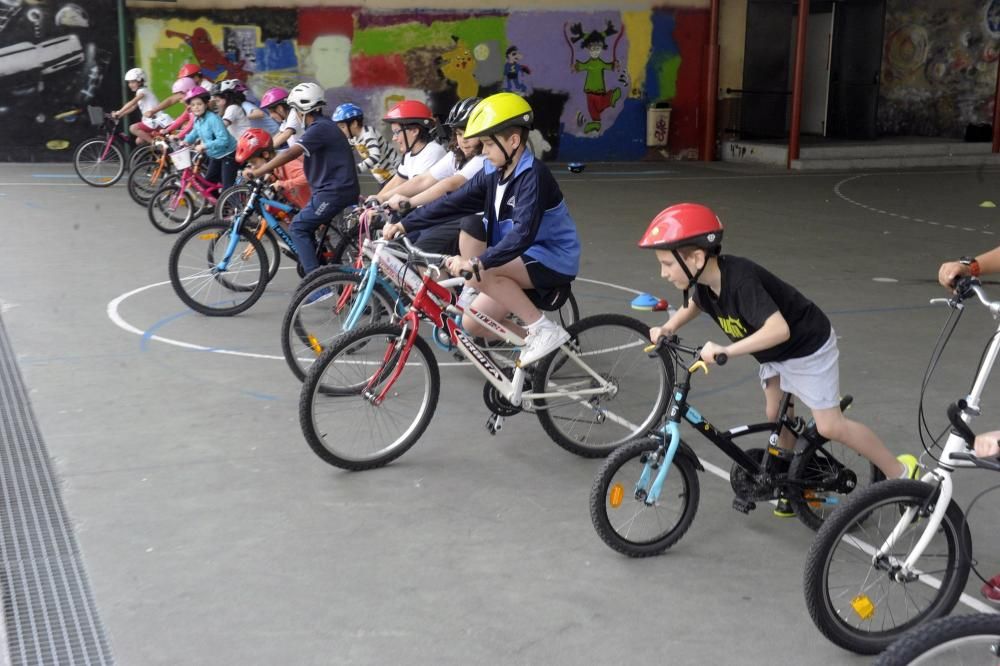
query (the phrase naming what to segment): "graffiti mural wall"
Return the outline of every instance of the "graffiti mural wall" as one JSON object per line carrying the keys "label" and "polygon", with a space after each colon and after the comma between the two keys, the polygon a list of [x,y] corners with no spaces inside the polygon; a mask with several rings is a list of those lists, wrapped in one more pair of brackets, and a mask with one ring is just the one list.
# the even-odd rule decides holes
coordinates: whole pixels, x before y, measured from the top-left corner
{"label": "graffiti mural wall", "polygon": [[116,108],[120,99],[115,3],[111,0],[1,0],[0,6],[0,160],[35,161],[69,159],[72,146],[81,139],[95,133],[86,112],[87,104]]}
{"label": "graffiti mural wall", "polygon": [[326,88],[330,106],[349,100],[364,108],[367,119],[376,119],[400,99],[423,99],[442,118],[460,98],[510,90],[525,97],[537,112],[533,144],[551,160],[631,160],[646,157],[646,106],[653,101],[669,101],[674,109],[669,138],[669,152],[692,157],[698,143],[697,122],[703,68],[702,53],[708,30],[708,14],[703,10],[658,9],[624,12],[498,12],[375,12],[357,8],[310,7],[290,10],[259,9],[192,13],[133,10],[136,64],[151,70],[153,91],[165,96],[181,63],[197,62],[214,78],[242,78],[257,96],[274,85],[289,87],[303,80],[315,80]]}
{"label": "graffiti mural wall", "polygon": [[961,137],[969,123],[991,123],[1000,30],[1000,0],[889,0],[887,7],[884,53],[878,117],[879,132],[889,134]]}

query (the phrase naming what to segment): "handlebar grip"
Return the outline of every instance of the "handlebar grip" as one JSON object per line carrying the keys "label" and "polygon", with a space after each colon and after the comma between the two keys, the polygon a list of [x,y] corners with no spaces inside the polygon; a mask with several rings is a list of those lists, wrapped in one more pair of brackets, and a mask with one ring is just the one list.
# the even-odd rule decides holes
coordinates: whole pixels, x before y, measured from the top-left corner
{"label": "handlebar grip", "polygon": [[1000,461],[996,458],[981,458],[971,453],[963,452],[955,452],[950,454],[950,458],[960,460],[965,460],[972,463],[978,467],[994,471],[1000,471]]}
{"label": "handlebar grip", "polygon": [[399,203],[399,213],[405,213],[410,211],[412,207],[410,202],[408,200],[404,200]]}
{"label": "handlebar grip", "polygon": [[472,271],[463,270],[458,272],[461,277],[468,281],[473,279],[475,277]]}
{"label": "handlebar grip", "polygon": [[715,356],[715,361],[717,365],[722,366],[726,364],[728,360],[728,355],[724,353],[720,353]]}

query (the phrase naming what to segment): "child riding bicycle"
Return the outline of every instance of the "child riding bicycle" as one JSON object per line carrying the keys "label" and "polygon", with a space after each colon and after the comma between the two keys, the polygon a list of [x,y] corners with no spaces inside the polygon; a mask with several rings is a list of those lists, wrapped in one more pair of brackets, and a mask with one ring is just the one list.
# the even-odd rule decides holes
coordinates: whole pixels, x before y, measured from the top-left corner
{"label": "child riding bicycle", "polygon": [[[134,97],[117,110],[110,112],[114,118],[119,118],[128,114],[137,107],[144,113],[158,106],[159,101],[154,93],[145,84],[146,75],[141,68],[132,68],[126,72],[124,79],[129,87],[134,93]],[[159,131],[172,123],[174,119],[160,110],[147,119],[132,124],[129,129],[136,138],[138,144],[151,143],[153,134]]]}
{"label": "child riding bicycle", "polygon": [[373,127],[364,124],[364,116],[361,108],[352,103],[345,103],[338,106],[331,117],[348,139],[349,143],[355,148],[361,158],[357,165],[359,173],[369,171],[380,188],[393,178],[400,160],[397,153]]}
{"label": "child riding bicycle", "polygon": [[[274,177],[273,187],[284,195],[288,202],[301,209],[308,204],[311,194],[302,159],[296,158],[276,168],[269,174]],[[245,131],[237,142],[236,161],[240,164],[247,163],[250,168],[261,167],[276,156],[276,152],[273,146],[271,136],[262,128],[252,128]]]}
{"label": "child riding bicycle", "polygon": [[[548,168],[527,149],[527,136],[533,121],[533,110],[523,98],[512,93],[498,93],[479,102],[470,114],[464,136],[481,139],[488,164],[458,190],[413,212],[400,224],[390,225],[383,230],[387,238],[422,229],[483,210],[483,225],[467,225],[460,234],[461,256],[448,259],[450,273],[471,272],[477,276],[469,282],[481,292],[470,305],[498,321],[512,313],[528,324],[526,343],[518,362],[524,367],[546,356],[570,339],[567,331],[543,315],[524,291],[534,289],[543,296],[569,284],[577,276],[581,248],[575,225],[559,187]],[[475,336],[494,337],[467,312],[462,325]]]}
{"label": "child riding bicycle", "polygon": [[[662,336],[671,336],[702,312],[708,313],[732,342],[726,346],[707,341],[701,350],[701,359],[711,365],[718,353],[734,357],[751,353],[760,364],[760,381],[765,394],[767,419],[775,420],[783,392],[791,393],[811,409],[818,431],[823,437],[843,443],[875,464],[889,478],[915,478],[919,462],[909,453],[894,458],[881,440],[867,427],[845,417],[840,408],[837,338],[826,315],[800,292],[749,259],[721,254],[723,227],[717,216],[707,207],[684,202],[664,209],[654,218],[639,243],[640,248],[655,249],[663,277],[683,292],[683,306],[663,325],[650,328],[650,339],[655,342]],[[774,513],[782,518],[795,515],[790,502],[781,496]],[[780,446],[785,450],[794,448],[794,435],[786,430],[781,433]]]}

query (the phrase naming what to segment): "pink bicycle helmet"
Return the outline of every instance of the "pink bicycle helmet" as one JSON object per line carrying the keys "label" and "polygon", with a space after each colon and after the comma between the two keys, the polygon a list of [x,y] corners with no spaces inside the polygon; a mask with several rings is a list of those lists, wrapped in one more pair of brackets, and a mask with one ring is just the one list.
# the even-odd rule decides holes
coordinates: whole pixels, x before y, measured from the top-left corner
{"label": "pink bicycle helmet", "polygon": [[181,93],[188,93],[192,88],[197,87],[193,79],[189,77],[185,77],[176,80],[172,86],[171,90],[172,94]]}
{"label": "pink bicycle helmet", "polygon": [[201,98],[206,100],[210,97],[210,93],[207,90],[200,86],[193,86],[187,93],[184,99],[185,104],[196,98]]}
{"label": "pink bicycle helmet", "polygon": [[267,109],[272,106],[287,99],[288,92],[285,88],[275,87],[267,90],[261,98],[260,103],[260,108]]}

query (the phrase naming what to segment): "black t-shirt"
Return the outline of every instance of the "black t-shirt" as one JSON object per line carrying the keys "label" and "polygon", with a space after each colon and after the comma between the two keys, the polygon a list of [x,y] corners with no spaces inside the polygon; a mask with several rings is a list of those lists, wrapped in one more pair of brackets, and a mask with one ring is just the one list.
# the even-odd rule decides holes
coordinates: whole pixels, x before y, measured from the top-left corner
{"label": "black t-shirt", "polygon": [[692,299],[700,309],[712,316],[726,335],[734,342],[751,335],[761,328],[767,319],[776,312],[780,312],[790,328],[790,338],[777,346],[752,354],[761,363],[805,357],[817,351],[831,336],[831,324],[822,310],[791,286],[751,260],[733,256],[719,256],[718,261],[721,274],[721,292],[717,298],[707,286],[697,283]]}

